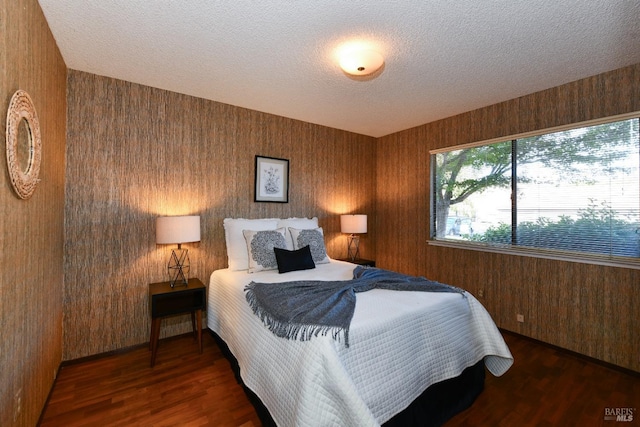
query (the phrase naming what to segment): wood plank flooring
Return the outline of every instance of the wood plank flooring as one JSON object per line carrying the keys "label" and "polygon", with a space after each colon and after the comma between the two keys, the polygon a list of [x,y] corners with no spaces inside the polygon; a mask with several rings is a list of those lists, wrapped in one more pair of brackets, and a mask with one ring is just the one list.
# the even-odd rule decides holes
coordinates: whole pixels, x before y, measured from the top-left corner
{"label": "wood plank flooring", "polygon": [[203,354],[199,353],[197,343],[192,334],[161,340],[158,347],[155,367],[150,367],[151,353],[148,346],[142,346],[127,352],[65,366],[61,368],[41,420],[40,426],[190,426],[257,427],[261,425],[255,412],[235,378],[228,362],[224,357],[209,332],[203,331]]}
{"label": "wood plank flooring", "polygon": [[[149,368],[150,353],[146,346],[121,353],[62,366],[40,422],[40,426],[188,426],[259,427],[260,423],[252,407],[236,381],[229,365],[209,333],[203,333],[204,354],[199,354],[192,334],[160,341],[155,368]],[[497,378],[487,373],[485,390],[472,407],[447,422],[446,427],[469,426],[640,426],[640,374],[622,372],[505,331],[504,336],[515,358],[514,366],[502,377]],[[625,422],[605,420],[605,408],[633,408],[633,421]]]}

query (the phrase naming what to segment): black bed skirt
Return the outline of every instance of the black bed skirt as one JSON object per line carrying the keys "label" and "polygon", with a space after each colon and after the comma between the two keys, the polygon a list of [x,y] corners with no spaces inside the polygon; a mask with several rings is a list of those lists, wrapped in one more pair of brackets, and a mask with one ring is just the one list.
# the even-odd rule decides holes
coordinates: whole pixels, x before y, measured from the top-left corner
{"label": "black bed skirt", "polygon": [[[484,386],[485,374],[484,363],[482,359],[476,364],[464,370],[460,376],[432,385],[428,388],[404,410],[382,425],[386,427],[406,427],[410,426],[431,427],[440,426],[455,415],[470,407],[483,390]],[[209,329],[224,355],[229,361],[234,372],[237,382],[241,384],[248,398],[254,407],[264,427],[277,427],[267,409],[254,392],[244,385],[239,373],[240,369],[236,359],[230,351],[227,345],[216,333]]]}

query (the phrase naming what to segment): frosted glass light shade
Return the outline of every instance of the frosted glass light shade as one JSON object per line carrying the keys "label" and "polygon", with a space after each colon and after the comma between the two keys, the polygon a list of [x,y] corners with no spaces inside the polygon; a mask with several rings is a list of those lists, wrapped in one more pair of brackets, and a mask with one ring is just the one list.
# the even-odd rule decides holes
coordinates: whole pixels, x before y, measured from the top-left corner
{"label": "frosted glass light shade", "polygon": [[156,244],[177,244],[200,241],[200,216],[167,216],[156,218]]}
{"label": "frosted glass light shade", "polygon": [[384,62],[382,55],[372,50],[354,50],[346,53],[340,58],[340,65],[344,72],[352,75],[361,76],[372,74],[382,66]]}
{"label": "frosted glass light shade", "polygon": [[367,215],[357,214],[355,215],[341,215],[341,232],[349,234],[358,234],[367,233]]}

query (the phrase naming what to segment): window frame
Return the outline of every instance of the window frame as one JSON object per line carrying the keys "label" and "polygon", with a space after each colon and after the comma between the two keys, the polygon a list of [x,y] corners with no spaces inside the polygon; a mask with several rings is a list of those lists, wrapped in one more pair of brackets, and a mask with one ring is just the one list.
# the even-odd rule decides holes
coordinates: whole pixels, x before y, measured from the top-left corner
{"label": "window frame", "polygon": [[[546,134],[605,124],[613,122],[634,119],[640,120],[640,110],[634,112],[611,116],[533,131],[441,148],[429,150],[430,164],[429,178],[430,182],[430,196],[429,205],[430,213],[428,245],[503,254],[573,262],[636,269],[640,270],[640,258],[620,257],[550,249],[518,246],[511,244],[489,244],[480,242],[445,239],[436,239],[436,217],[435,213],[436,193],[434,174],[435,162],[435,155],[451,151],[478,147]],[[515,176],[517,166],[516,162],[512,162],[512,172]],[[515,202],[512,196],[512,217],[514,214]]]}

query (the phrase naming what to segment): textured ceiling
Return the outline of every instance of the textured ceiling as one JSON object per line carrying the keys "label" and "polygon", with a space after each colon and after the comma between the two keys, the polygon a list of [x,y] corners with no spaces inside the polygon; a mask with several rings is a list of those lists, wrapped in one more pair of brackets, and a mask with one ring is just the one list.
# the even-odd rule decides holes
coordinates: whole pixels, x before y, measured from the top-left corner
{"label": "textured ceiling", "polygon": [[[223,0],[38,0],[68,68],[106,76],[377,137],[635,63],[640,63],[640,0],[400,0],[390,1],[298,0]],[[363,41],[384,55],[384,69],[373,79],[357,80],[346,76],[338,66],[337,51],[343,43],[353,40]]]}

